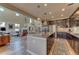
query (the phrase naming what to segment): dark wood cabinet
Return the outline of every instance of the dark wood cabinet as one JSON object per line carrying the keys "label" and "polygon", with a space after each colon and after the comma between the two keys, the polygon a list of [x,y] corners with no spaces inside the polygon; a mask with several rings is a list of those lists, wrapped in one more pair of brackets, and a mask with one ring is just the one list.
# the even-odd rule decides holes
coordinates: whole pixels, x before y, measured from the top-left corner
{"label": "dark wood cabinet", "polygon": [[6,36],[2,35],[4,36],[0,36],[0,45],[5,45],[9,43],[10,43],[10,35],[4,35]]}

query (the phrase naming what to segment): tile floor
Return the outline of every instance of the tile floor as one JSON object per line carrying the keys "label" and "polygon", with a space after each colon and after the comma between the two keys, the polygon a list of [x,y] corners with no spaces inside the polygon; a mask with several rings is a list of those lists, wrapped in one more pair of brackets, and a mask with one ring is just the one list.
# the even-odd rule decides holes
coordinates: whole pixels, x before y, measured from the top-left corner
{"label": "tile floor", "polygon": [[23,38],[19,37],[14,36],[16,37],[11,37],[11,42],[8,44],[4,46],[0,46],[0,55],[29,55],[29,52],[28,54],[26,50],[27,50],[26,46],[27,47],[26,43],[26,39],[21,39]]}

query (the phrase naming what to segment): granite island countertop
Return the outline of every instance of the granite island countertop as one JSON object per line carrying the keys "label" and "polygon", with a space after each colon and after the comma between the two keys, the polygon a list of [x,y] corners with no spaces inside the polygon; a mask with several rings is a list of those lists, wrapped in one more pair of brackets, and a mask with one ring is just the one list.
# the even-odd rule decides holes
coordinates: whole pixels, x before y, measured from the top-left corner
{"label": "granite island countertop", "polygon": [[47,38],[49,36],[45,36],[41,34],[28,34],[27,36],[39,37],[42,38]]}

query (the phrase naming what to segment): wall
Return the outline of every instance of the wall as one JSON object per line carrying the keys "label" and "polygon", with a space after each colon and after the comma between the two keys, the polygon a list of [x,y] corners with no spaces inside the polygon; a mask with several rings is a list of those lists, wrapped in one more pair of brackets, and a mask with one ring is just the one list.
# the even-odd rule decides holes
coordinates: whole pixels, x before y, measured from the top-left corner
{"label": "wall", "polygon": [[[20,24],[21,28],[24,28],[25,23],[27,28],[27,26],[29,26],[31,16],[30,18],[30,14],[29,16],[25,16],[21,14],[18,16],[16,16],[16,13],[18,12],[15,12],[4,7],[0,6],[0,8],[3,8],[4,10],[5,11],[0,11],[0,22],[6,22],[6,27],[8,32],[8,30],[10,31],[14,31],[14,29],[12,30],[8,29],[8,23],[9,24]],[[32,26],[36,28],[42,26],[40,24],[42,23],[39,21],[34,20],[36,19],[32,19]]]}
{"label": "wall", "polygon": [[[2,7],[4,11],[1,11],[0,9],[0,22],[5,22],[6,24],[6,26],[7,32],[12,31],[14,31],[15,28],[14,28],[10,30],[8,27],[9,27],[8,24],[20,24],[20,27],[23,28],[25,23],[27,23],[25,21],[25,16],[21,14],[19,15],[21,16],[16,16],[16,12],[10,10],[4,7],[0,6],[1,9]],[[30,20],[28,18],[26,20]]]}
{"label": "wall", "polygon": [[79,34],[79,27],[73,27],[72,30],[73,33],[78,34]]}

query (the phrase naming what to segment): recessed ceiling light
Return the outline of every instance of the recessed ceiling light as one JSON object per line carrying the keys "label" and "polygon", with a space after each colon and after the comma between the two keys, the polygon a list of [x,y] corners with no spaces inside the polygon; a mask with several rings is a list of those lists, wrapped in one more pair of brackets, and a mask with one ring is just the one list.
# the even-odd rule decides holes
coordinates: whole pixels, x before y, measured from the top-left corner
{"label": "recessed ceiling light", "polygon": [[0,11],[3,12],[5,10],[2,8],[0,8]]}
{"label": "recessed ceiling light", "polygon": [[37,20],[40,20],[40,18],[37,18]]}
{"label": "recessed ceiling light", "polygon": [[20,14],[18,13],[16,13],[16,16],[20,16]]}
{"label": "recessed ceiling light", "polygon": [[63,14],[60,16],[65,16]]}
{"label": "recessed ceiling light", "polygon": [[79,14],[79,11],[77,11],[76,14]]}
{"label": "recessed ceiling light", "polygon": [[49,14],[52,14],[52,12],[49,12]]}
{"label": "recessed ceiling light", "polygon": [[50,17],[53,18],[54,18],[54,16]]}
{"label": "recessed ceiling light", "polygon": [[47,6],[46,2],[44,5],[45,6]]}
{"label": "recessed ceiling light", "polygon": [[63,8],[62,11],[65,11],[65,8]]}

